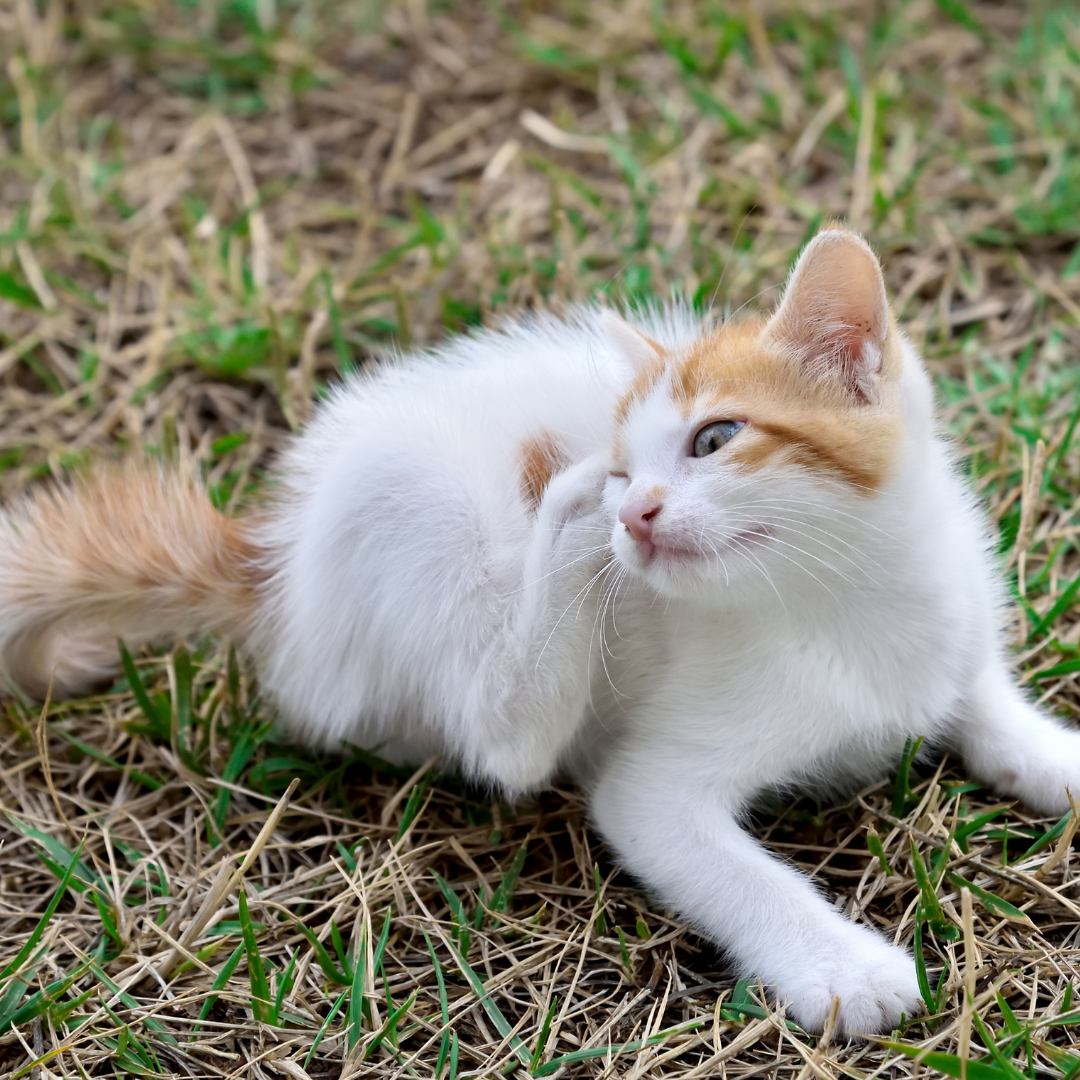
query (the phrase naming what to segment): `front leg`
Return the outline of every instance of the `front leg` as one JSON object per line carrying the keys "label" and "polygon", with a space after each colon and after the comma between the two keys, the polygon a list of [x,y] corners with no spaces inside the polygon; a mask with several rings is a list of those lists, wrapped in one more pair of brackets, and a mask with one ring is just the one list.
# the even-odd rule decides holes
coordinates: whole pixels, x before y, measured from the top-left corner
{"label": "front leg", "polygon": [[479,666],[464,713],[462,756],[467,769],[499,784],[511,795],[547,782],[586,715],[590,692],[590,667],[599,614],[600,582],[611,558],[609,525],[601,504],[608,473],[607,459],[598,455],[570,467],[551,481],[537,510],[523,566],[522,585],[507,601],[502,619]]}
{"label": "front leg", "polygon": [[1015,685],[1004,663],[996,662],[985,669],[976,680],[954,724],[952,740],[973,776],[987,783],[999,793],[1019,799],[1032,809],[1050,815],[1062,815],[1070,809],[1068,791],[1080,800],[1080,732],[1068,730],[1029,703]]}
{"label": "front leg", "polygon": [[905,951],[886,942],[878,933],[841,917],[803,875],[769,854],[737,824],[737,809],[717,777],[702,775],[701,760],[678,760],[667,746],[636,752],[624,748],[622,759],[610,765],[593,794],[592,811],[596,825],[617,852],[623,865],[732,957],[740,972],[758,977],[783,1001],[789,1001],[788,1015],[809,1031],[821,1031],[834,997],[840,997],[839,1026],[845,1033],[883,1034],[920,1009],[920,997],[913,960]]}

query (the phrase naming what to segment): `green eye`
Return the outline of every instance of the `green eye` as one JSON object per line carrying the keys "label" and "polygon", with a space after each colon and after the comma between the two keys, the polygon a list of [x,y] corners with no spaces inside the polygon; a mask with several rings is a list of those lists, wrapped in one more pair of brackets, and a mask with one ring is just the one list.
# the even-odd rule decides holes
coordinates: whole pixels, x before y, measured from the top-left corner
{"label": "green eye", "polygon": [[744,426],[744,422],[733,420],[723,420],[711,423],[700,430],[694,438],[693,453],[695,457],[705,457],[715,452],[732,439]]}

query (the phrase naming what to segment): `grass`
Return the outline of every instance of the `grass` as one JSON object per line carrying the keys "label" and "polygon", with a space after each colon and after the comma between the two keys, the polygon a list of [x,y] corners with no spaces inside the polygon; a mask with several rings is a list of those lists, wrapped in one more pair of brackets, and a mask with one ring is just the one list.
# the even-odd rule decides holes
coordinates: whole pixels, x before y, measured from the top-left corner
{"label": "grass", "polygon": [[[769,304],[801,244],[823,220],[841,216],[866,232],[882,255],[898,312],[927,357],[969,475],[992,511],[1015,599],[1016,672],[1043,702],[1068,717],[1080,713],[1080,523],[1080,22],[1071,3],[840,0],[821,4],[548,0],[515,4],[354,0],[98,0],[68,8],[53,0],[13,0],[0,6],[0,486],[6,498],[33,482],[133,448],[199,463],[216,503],[232,510],[255,491],[287,432],[302,425],[325,385],[397,344],[418,348],[531,303],[558,308],[581,296],[638,304],[673,292],[735,312]],[[567,790],[508,808],[446,776],[396,771],[357,749],[329,759],[273,742],[273,707],[219,642],[125,658],[123,678],[100,697],[39,708],[6,700],[0,773],[0,1068],[6,1076],[399,1076],[856,1077],[942,1074],[984,1080],[1080,1076],[1075,818],[1043,822],[967,783],[954,761],[911,765],[839,808],[802,802],[759,816],[757,833],[861,917],[915,949],[927,1011],[882,1043],[838,1045],[793,1029],[749,981],[736,982],[713,951],[616,871]]]}

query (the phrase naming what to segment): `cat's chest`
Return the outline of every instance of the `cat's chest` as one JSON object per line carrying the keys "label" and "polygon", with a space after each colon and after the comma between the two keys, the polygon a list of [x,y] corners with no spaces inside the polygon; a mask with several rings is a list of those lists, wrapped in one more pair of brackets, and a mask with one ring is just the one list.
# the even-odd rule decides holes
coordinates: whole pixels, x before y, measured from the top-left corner
{"label": "cat's chest", "polygon": [[816,618],[712,612],[671,605],[662,613],[654,612],[631,642],[622,634],[618,659],[609,660],[607,673],[620,695],[618,706],[631,727],[683,733],[711,745],[762,745],[775,738],[785,745],[889,736],[900,729],[926,735],[955,699],[963,657],[924,626],[889,623],[872,611],[823,612]]}

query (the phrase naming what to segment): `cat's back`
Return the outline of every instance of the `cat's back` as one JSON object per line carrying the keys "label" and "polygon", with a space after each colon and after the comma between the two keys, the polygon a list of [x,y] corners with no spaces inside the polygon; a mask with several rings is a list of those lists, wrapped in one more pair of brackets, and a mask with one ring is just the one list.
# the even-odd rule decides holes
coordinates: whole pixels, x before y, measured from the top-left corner
{"label": "cat's back", "polygon": [[409,717],[441,715],[467,692],[468,671],[487,646],[501,606],[523,588],[523,559],[546,486],[553,475],[607,446],[613,434],[615,405],[628,375],[601,328],[599,312],[581,311],[568,321],[541,316],[451,342],[439,350],[394,361],[336,388],[285,457],[270,533],[277,560],[272,600],[266,677],[288,717],[323,716],[328,739],[390,724],[398,731]]}

